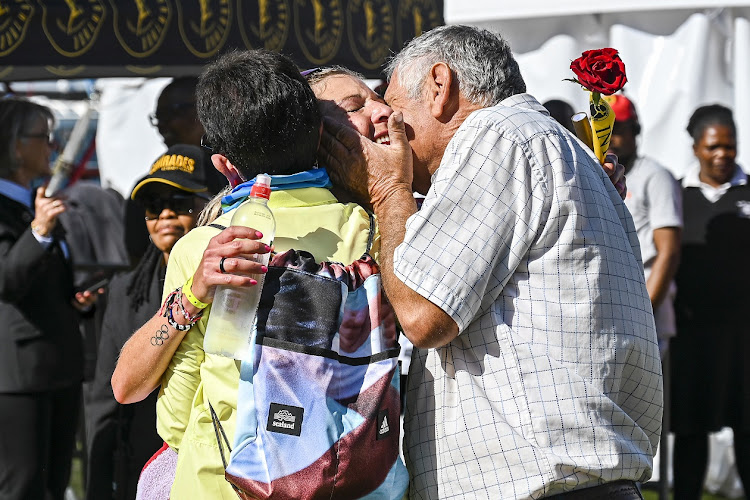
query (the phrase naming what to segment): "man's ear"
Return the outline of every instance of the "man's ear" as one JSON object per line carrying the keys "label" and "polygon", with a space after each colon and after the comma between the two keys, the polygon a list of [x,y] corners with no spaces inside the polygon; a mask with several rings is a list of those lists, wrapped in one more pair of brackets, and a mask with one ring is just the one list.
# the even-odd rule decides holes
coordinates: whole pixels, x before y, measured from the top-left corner
{"label": "man's ear", "polygon": [[227,178],[230,184],[233,188],[244,181],[244,180],[238,169],[232,164],[228,158],[220,154],[213,154],[211,157],[211,161],[216,169]]}
{"label": "man's ear", "polygon": [[440,62],[435,64],[431,67],[427,78],[428,96],[430,104],[431,114],[438,119],[447,115],[452,115],[455,111],[458,96],[457,91],[457,86],[454,88],[454,79],[453,74],[449,66],[445,62]]}

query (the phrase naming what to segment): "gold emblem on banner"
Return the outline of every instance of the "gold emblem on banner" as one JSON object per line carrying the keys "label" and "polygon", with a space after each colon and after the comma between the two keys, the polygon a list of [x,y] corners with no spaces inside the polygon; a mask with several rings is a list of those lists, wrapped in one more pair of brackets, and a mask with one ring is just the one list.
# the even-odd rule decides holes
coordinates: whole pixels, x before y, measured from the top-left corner
{"label": "gold emblem on banner", "polygon": [[206,58],[213,56],[223,47],[228,37],[231,28],[232,8],[228,0],[213,1],[209,0],[199,0],[200,14],[199,19],[186,19],[183,13],[182,1],[177,2],[179,30],[184,43],[190,52],[197,57]]}
{"label": "gold emblem on banner", "polygon": [[308,60],[315,64],[324,64],[331,60],[338,52],[343,34],[343,11],[340,0],[294,0],[294,23],[296,35],[301,48]]}
{"label": "gold emblem on banner", "polygon": [[74,66],[59,65],[57,66],[45,66],[44,68],[50,73],[58,77],[66,78],[75,76],[79,74],[85,70],[86,66],[82,65]]}
{"label": "gold emblem on banner", "polygon": [[[284,46],[287,40],[290,22],[290,6],[288,0],[237,0],[237,9],[241,36],[247,48],[261,47],[273,51],[280,51]],[[256,12],[258,23],[251,22]]]}
{"label": "gold emblem on banner", "polygon": [[0,0],[0,56],[6,56],[12,52],[24,41],[27,29],[35,10],[31,2],[24,0]]}
{"label": "gold emblem on banner", "polygon": [[65,0],[67,11],[61,8],[57,9],[50,9],[46,2],[39,1],[43,8],[42,19],[42,27],[50,43],[59,54],[68,57],[77,57],[87,52],[95,43],[106,16],[106,8],[102,0]]}
{"label": "gold emblem on banner", "polygon": [[398,42],[400,46],[415,37],[440,25],[441,23],[441,13],[436,5],[435,0],[400,0],[398,11],[397,33]]}
{"label": "gold emblem on banner", "polygon": [[163,70],[163,66],[159,65],[150,66],[146,66],[126,65],[125,69],[129,71],[140,76],[151,76],[156,74]]}
{"label": "gold emblem on banner", "polygon": [[12,66],[0,66],[0,78],[5,78],[9,76],[13,71],[14,67]]}
{"label": "gold emblem on banner", "polygon": [[389,0],[349,0],[347,7],[347,30],[352,51],[358,62],[367,69],[376,69],[382,65],[389,54],[394,37],[395,26],[392,8]]}
{"label": "gold emblem on banner", "polygon": [[166,36],[173,13],[171,0],[136,0],[132,1],[116,0],[110,0],[113,10],[115,35],[126,52],[132,56],[142,58],[150,55],[160,48]]}

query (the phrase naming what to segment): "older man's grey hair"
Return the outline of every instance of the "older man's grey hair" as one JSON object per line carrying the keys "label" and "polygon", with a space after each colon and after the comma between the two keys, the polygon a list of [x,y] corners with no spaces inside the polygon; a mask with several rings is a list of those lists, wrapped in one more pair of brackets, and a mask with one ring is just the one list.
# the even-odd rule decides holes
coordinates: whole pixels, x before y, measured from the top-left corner
{"label": "older man's grey hair", "polygon": [[386,72],[389,81],[397,70],[400,85],[404,88],[409,98],[421,101],[423,83],[431,67],[440,61],[448,64],[458,82],[461,94],[472,103],[485,107],[497,104],[508,97],[526,91],[526,86],[517,63],[513,57],[509,45],[501,36],[484,29],[459,25],[451,25],[438,27],[414,39],[388,62]]}

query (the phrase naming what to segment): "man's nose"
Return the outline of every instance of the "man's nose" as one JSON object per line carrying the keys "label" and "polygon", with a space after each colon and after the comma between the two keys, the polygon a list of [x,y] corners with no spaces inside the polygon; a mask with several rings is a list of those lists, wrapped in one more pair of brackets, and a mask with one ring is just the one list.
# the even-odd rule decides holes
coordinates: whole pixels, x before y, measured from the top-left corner
{"label": "man's nose", "polygon": [[376,102],[371,116],[372,123],[378,123],[383,121],[387,122],[388,118],[393,112],[393,111],[390,107],[383,103]]}

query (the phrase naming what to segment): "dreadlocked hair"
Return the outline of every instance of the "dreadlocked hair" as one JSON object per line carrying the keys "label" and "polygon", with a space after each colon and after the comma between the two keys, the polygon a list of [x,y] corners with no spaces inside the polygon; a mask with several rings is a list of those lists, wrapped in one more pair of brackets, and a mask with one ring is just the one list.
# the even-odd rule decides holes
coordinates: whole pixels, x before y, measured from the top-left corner
{"label": "dreadlocked hair", "polygon": [[145,303],[149,300],[152,277],[162,263],[163,254],[155,245],[150,244],[134,271],[126,292],[127,296],[130,297],[134,311],[136,311]]}

